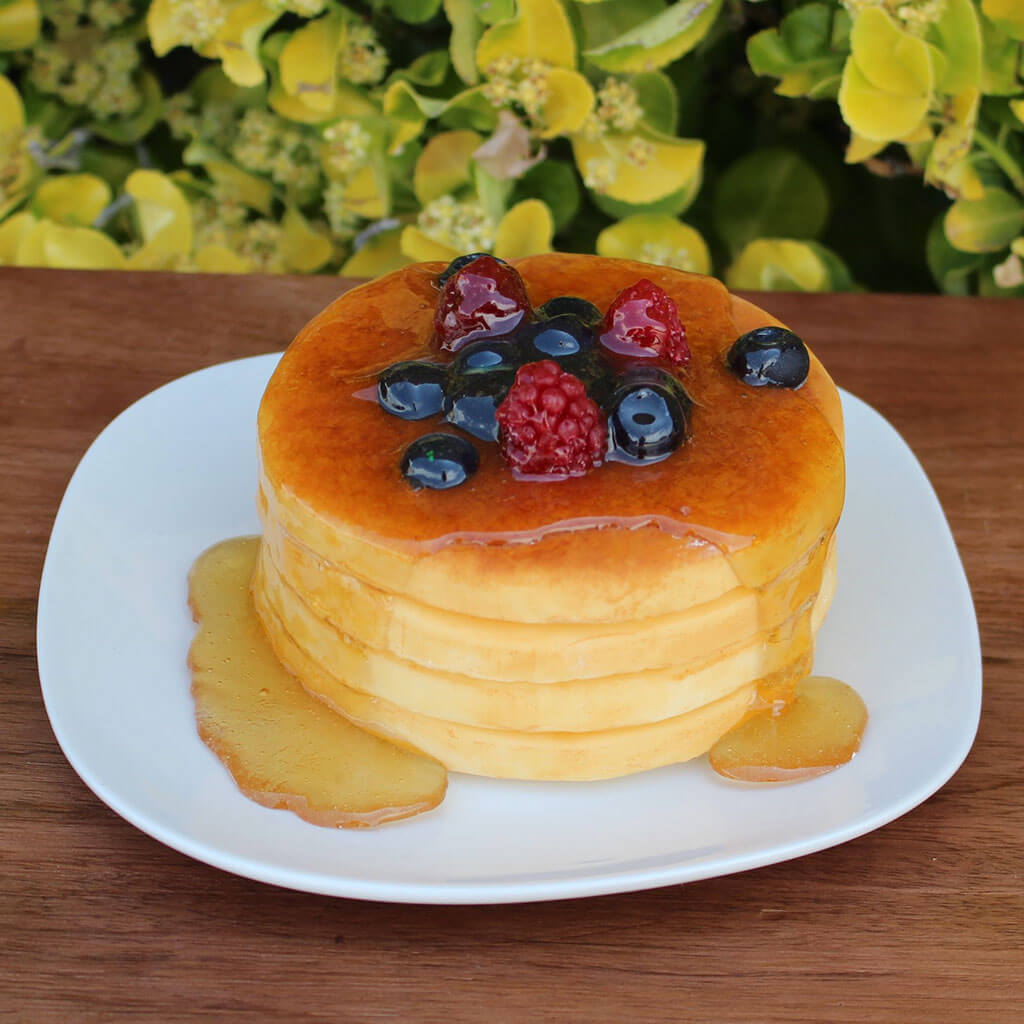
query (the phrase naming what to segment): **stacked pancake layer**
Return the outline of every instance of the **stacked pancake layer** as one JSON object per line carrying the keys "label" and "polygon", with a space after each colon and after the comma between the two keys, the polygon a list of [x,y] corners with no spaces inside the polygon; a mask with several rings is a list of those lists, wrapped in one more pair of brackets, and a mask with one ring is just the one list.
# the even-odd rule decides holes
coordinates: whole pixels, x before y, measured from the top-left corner
{"label": "stacked pancake layer", "polygon": [[[772,396],[751,415],[752,395],[721,369],[721,354],[742,330],[771,319],[695,276],[584,257],[537,257],[518,264],[536,305],[557,294],[579,294],[607,307],[610,294],[645,275],[672,293],[690,330],[694,379],[686,382],[697,403],[692,453],[679,453],[657,467],[606,466],[581,479],[554,484],[518,481],[485,452],[478,478],[449,493],[411,492],[394,468],[412,425],[396,421],[357,395],[374,373],[427,343],[435,266],[409,269],[344,296],[300,334],[268,388],[260,414],[262,543],[253,590],[256,607],[278,656],[312,693],[365,727],[434,756],[451,770],[497,777],[588,780],[630,773],[699,756],[753,708],[786,696],[811,666],[814,636],[834,589],[834,529],[842,503],[842,442],[836,390],[815,359],[804,392]],[[753,435],[731,455],[728,428]]]}

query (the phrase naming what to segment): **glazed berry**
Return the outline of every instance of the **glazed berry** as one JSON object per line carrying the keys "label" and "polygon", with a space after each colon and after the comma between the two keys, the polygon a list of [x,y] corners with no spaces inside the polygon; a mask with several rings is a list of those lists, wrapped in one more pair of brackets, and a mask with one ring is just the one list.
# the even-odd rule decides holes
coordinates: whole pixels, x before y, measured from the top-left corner
{"label": "glazed berry", "polygon": [[788,329],[778,326],[766,326],[747,332],[737,340],[728,353],[727,362],[731,370],[747,384],[756,387],[765,385],[795,389],[800,387],[806,379],[810,368],[809,354],[803,341]]}
{"label": "glazed berry", "polygon": [[444,490],[460,485],[479,468],[479,456],[474,446],[462,437],[445,433],[432,433],[419,438],[406,449],[401,461],[401,473],[415,489],[425,487],[436,490]]}
{"label": "glazed berry", "polygon": [[613,352],[634,358],[661,358],[676,365],[685,364],[690,358],[685,329],[681,323],[675,303],[661,288],[645,278],[621,291],[611,304],[598,330],[601,343]]}
{"label": "glazed berry", "polygon": [[442,291],[435,311],[434,326],[437,340],[442,350],[453,353],[470,342],[486,336],[494,336],[510,332],[532,314],[524,283],[518,273],[512,267],[488,255],[478,257],[447,280]]}
{"label": "glazed berry", "polygon": [[[448,279],[464,267],[471,263],[478,258],[489,254],[478,252],[474,252],[457,257],[451,261],[444,271],[437,278],[436,283],[439,288],[444,286]],[[506,262],[495,257],[492,257],[500,262]]]}
{"label": "glazed berry", "polygon": [[549,319],[565,315],[573,316],[583,324],[594,327],[602,321],[602,313],[594,304],[584,299],[573,296],[560,296],[549,300],[537,310],[539,317]]}
{"label": "glazed berry", "polygon": [[560,362],[566,358],[576,356],[592,348],[594,344],[592,332],[580,320],[568,315],[564,315],[530,324],[518,331],[517,336],[524,348],[525,361],[538,361],[546,359],[553,359]]}
{"label": "glazed berry", "polygon": [[496,410],[507,395],[514,381],[514,371],[510,369],[499,369],[484,373],[471,373],[460,378],[451,378],[449,393],[444,402],[444,417],[447,422],[482,440],[497,441],[498,433]]}
{"label": "glazed berry", "polygon": [[418,420],[441,412],[445,393],[447,375],[444,366],[422,362],[404,361],[392,365],[378,377],[378,400],[381,407],[390,413],[406,420]]}
{"label": "glazed berry", "polygon": [[513,374],[523,362],[520,346],[511,340],[495,339],[485,339],[480,341],[471,343],[461,348],[450,366],[450,375],[455,378],[500,370],[506,370]]}
{"label": "glazed berry", "polygon": [[660,461],[676,450],[686,438],[686,405],[680,398],[678,389],[667,382],[642,379],[624,383],[615,393],[609,418],[609,433],[613,457],[623,461],[645,463]]}
{"label": "glazed berry", "polygon": [[523,365],[517,373],[512,389],[498,408],[499,442],[503,456],[514,470],[524,475],[563,478],[582,475],[602,463],[607,443],[607,425],[603,412],[587,395],[582,381],[559,367],[552,359]]}

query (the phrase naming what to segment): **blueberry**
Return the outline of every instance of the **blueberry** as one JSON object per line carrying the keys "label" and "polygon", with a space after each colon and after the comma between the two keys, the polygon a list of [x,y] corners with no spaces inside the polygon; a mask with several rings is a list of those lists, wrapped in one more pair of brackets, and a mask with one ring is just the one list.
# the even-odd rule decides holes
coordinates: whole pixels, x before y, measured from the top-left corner
{"label": "blueberry", "polygon": [[496,410],[507,395],[515,379],[515,372],[510,369],[497,369],[489,372],[470,374],[451,380],[449,391],[444,403],[444,417],[446,421],[476,437],[488,441],[498,441]]}
{"label": "blueberry", "polygon": [[637,378],[624,381],[612,398],[609,422],[612,456],[622,461],[637,463],[648,463],[661,460],[677,449],[685,440],[687,431],[686,418],[689,401],[678,384],[656,379],[652,373],[649,379]]}
{"label": "blueberry", "polygon": [[450,367],[449,374],[456,379],[469,375],[474,375],[499,370],[509,370],[513,372],[520,366],[523,360],[520,348],[514,341],[488,338],[467,345],[460,349]]}
{"label": "blueberry", "polygon": [[378,377],[378,400],[381,407],[390,413],[406,420],[422,419],[436,414],[441,411],[444,398],[447,375],[444,367],[440,365],[414,361],[402,361],[389,367]]}
{"label": "blueberry", "polygon": [[561,315],[550,319],[535,322],[519,329],[516,335],[520,340],[523,350],[525,362],[530,362],[549,359],[562,363],[565,359],[579,355],[595,347],[592,331],[573,316]]}
{"label": "blueberry", "polygon": [[407,448],[401,460],[401,473],[415,489],[425,487],[436,490],[449,489],[463,483],[479,466],[479,456],[474,446],[462,437],[444,433],[432,433],[420,437]]}
{"label": "blueberry", "polygon": [[766,326],[747,332],[734,343],[727,356],[728,367],[747,384],[756,387],[768,385],[795,389],[800,387],[806,379],[810,368],[809,354],[802,340],[790,330],[777,326]]}
{"label": "blueberry", "polygon": [[538,313],[541,318],[550,319],[564,315],[573,316],[586,326],[595,326],[603,319],[603,315],[595,305],[584,299],[573,296],[561,296],[550,299],[539,308]]}
{"label": "blueberry", "polygon": [[[444,286],[446,281],[464,267],[481,256],[490,254],[479,252],[474,252],[457,257],[449,263],[447,267],[437,278],[436,283],[439,288]],[[498,262],[505,263],[506,261],[494,257]]]}

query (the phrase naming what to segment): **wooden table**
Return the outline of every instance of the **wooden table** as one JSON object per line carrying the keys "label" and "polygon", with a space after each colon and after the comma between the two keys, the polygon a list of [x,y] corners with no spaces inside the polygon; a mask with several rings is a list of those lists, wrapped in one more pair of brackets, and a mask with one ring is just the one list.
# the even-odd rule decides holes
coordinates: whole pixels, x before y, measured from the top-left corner
{"label": "wooden table", "polygon": [[341,900],[283,890],[224,873],[161,846],[108,810],[74,774],[54,740],[41,702],[34,651],[35,603],[48,534],[68,477],[94,435],[129,403],[176,376],[220,361],[282,348],[302,323],[346,286],[337,279],[199,277],[0,269],[0,447],[2,579],[0,838],[0,1017],[21,1021],[105,1021],[120,1012],[160,1022],[241,1014],[273,1020],[789,1021],[1020,1021],[1024,974],[1024,551],[1024,303],[932,297],[772,295],[761,300],[811,341],[839,382],[883,412],[916,451],[936,487],[956,536],[976,602],[984,650],[985,706],[977,741],[963,768],[938,794],[897,822],[843,846],[774,867],[683,886],[585,900],[493,907],[416,907]]}

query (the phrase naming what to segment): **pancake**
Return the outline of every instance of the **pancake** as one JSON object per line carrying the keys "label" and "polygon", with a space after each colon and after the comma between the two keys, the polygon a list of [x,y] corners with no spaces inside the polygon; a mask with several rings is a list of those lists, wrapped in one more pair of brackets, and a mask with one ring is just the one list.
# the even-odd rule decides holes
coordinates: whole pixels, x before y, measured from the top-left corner
{"label": "pancake", "polygon": [[439,425],[390,417],[375,401],[376,374],[398,360],[433,358],[432,323],[442,263],[414,265],[346,293],[309,324],[290,346],[269,384],[259,411],[261,552],[254,588],[255,605],[277,655],[309,690],[355,722],[441,760],[450,770],[517,778],[583,779],[620,775],[698,756],[754,708],[787,696],[813,663],[813,640],[834,590],[834,531],[843,504],[844,471],[841,411],[836,387],[813,354],[808,379],[799,389],[746,387],[725,365],[724,355],[740,333],[776,321],[709,278],[628,261],[563,255],[533,257],[516,262],[534,308],[556,295],[577,294],[604,310],[622,289],[645,277],[664,289],[679,309],[693,358],[679,376],[694,400],[689,441],[662,463],[640,466],[609,462],[583,476],[557,482],[516,479],[493,444],[479,443],[480,468],[467,482],[448,491],[413,490],[397,470],[405,446]]}

